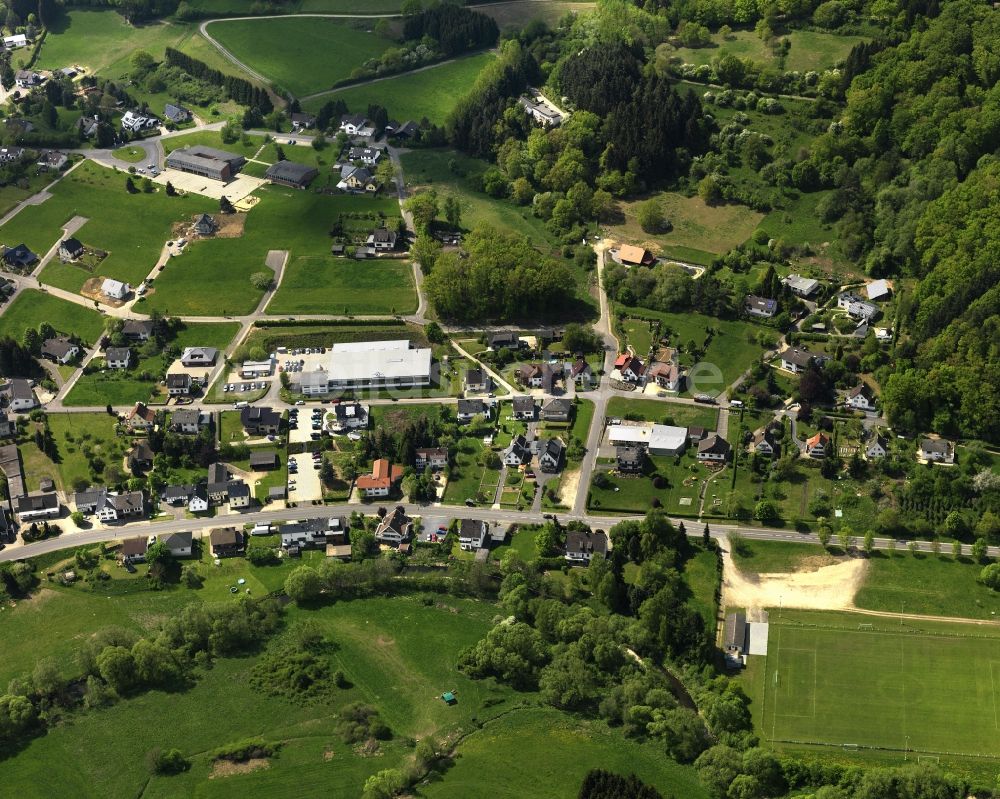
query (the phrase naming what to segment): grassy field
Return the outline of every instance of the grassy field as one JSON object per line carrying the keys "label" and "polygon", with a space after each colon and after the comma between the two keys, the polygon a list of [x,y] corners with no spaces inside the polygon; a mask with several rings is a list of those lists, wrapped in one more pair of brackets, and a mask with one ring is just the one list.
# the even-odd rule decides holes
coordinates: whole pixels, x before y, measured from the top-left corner
{"label": "grassy field", "polygon": [[377,37],[370,31],[374,21],[360,20],[355,24],[347,24],[341,20],[321,18],[289,18],[283,19],[218,21],[208,27],[208,32],[238,59],[282,88],[300,96],[327,89],[350,77],[352,71],[368,60],[377,57],[393,44],[390,40]]}
{"label": "grassy field", "polygon": [[26,207],[0,229],[0,233],[6,241],[23,241],[37,253],[45,253],[60,238],[62,225],[77,215],[90,219],[76,235],[85,245],[106,251],[108,255],[92,272],[78,264],[62,264],[55,258],[43,271],[41,281],[77,293],[89,278],[112,277],[135,285],[145,278],[156,262],[165,241],[169,239],[172,223],[201,211],[213,211],[217,205],[202,196],[169,197],[162,191],[129,195],[124,188],[124,175],[88,162],[82,165],[53,188],[51,197],[40,205]]}
{"label": "grassy field", "polygon": [[[485,786],[489,786],[489,795],[498,799],[519,799],[526,796],[543,797],[547,799],[572,799],[578,795],[581,782],[591,768],[602,768],[622,774],[634,773],[643,781],[653,785],[666,795],[698,799],[708,796],[692,771],[676,764],[651,743],[644,744],[625,739],[602,723],[569,716],[550,709],[536,708],[519,710],[485,726],[463,742],[455,765],[442,780],[429,783],[419,794],[430,799],[461,799],[480,794]],[[500,754],[514,742],[518,749],[516,769]]]}
{"label": "grassy field", "polygon": [[[644,513],[655,507],[661,507],[668,513],[686,516],[698,515],[700,484],[712,474],[704,465],[698,463],[694,454],[694,448],[689,448],[676,464],[674,456],[650,456],[646,472],[641,475],[628,476],[608,475],[608,487],[601,488],[591,483],[588,495],[588,507],[595,513]],[[667,481],[665,488],[659,489],[653,484],[653,478],[658,475]],[[660,504],[654,506],[654,500]]]}
{"label": "grassy field", "polygon": [[[104,467],[110,465],[121,466],[121,459],[128,448],[127,440],[118,437],[115,432],[115,419],[104,413],[57,413],[48,415],[48,422],[58,449],[58,461],[53,465],[44,455],[38,454],[49,464],[46,471],[56,471],[64,489],[71,491],[76,480],[100,482],[103,478],[101,473]],[[84,450],[90,451],[94,457],[92,462],[87,460]],[[96,474],[91,469],[91,462],[100,468]]]}
{"label": "grassy field", "polygon": [[[662,321],[660,335],[668,337],[671,345],[682,349],[681,364],[689,369],[684,396],[696,393],[719,394],[758,359],[763,350],[754,338],[760,327],[741,320],[723,320],[697,313],[672,314],[634,307],[626,307],[622,310],[631,316]],[[701,354],[696,369],[689,353],[689,344],[692,340]]]}
{"label": "grassy field", "polygon": [[771,613],[768,651],[763,669],[758,666],[751,677],[755,723],[765,739],[840,746],[845,743],[893,749],[991,756],[1000,755],[995,709],[1000,683],[995,663],[1000,662],[1000,630],[963,624],[905,621],[844,614],[784,610]]}
{"label": "grassy field", "polygon": [[0,336],[9,336],[21,342],[25,329],[36,328],[43,322],[49,322],[58,332],[78,336],[84,341],[90,344],[95,344],[104,332],[104,319],[98,311],[68,301],[37,290],[25,289],[19,293],[0,315]]}
{"label": "grassy field", "polygon": [[[786,35],[792,44],[784,65],[785,70],[802,72],[812,70],[818,71],[829,68],[844,60],[855,45],[863,41],[865,37],[840,35],[813,31],[801,31],[795,30]],[[742,59],[749,58],[760,63],[777,66],[778,60],[764,41],[753,31],[736,31],[728,41],[717,34],[712,35],[712,46],[701,48],[679,48],[676,53],[685,62],[699,65],[708,64],[714,59],[726,54],[732,54]]]}
{"label": "grassy field", "polygon": [[33,195],[52,182],[52,175],[46,172],[39,174],[33,174],[25,177],[15,183],[11,183],[0,188],[0,215],[5,215],[22,201]]}
{"label": "grassy field", "polygon": [[706,623],[706,629],[713,629],[716,625],[718,610],[716,599],[716,591],[720,583],[720,576],[718,566],[718,554],[713,550],[702,549],[700,543],[696,552],[684,565],[682,576],[691,591],[689,603],[701,613]]}
{"label": "grassy field", "polygon": [[129,162],[136,163],[141,162],[145,156],[145,152],[141,147],[123,146],[114,150],[112,154],[117,159]]}
{"label": "grassy field", "polygon": [[716,430],[718,422],[719,409],[709,406],[687,405],[662,401],[615,396],[609,401],[607,413],[613,417],[635,416],[651,422],[685,427],[692,426],[699,426],[709,430]]}
{"label": "grassy field", "polygon": [[328,255],[300,257],[289,264],[279,290],[267,308],[270,313],[323,313],[368,314],[409,313],[417,308],[417,299],[410,263],[397,260],[379,261],[375,262],[335,259]]}
{"label": "grassy field", "polygon": [[115,80],[131,72],[130,57],[135,50],[147,50],[156,60],[162,60],[166,46],[182,50],[224,72],[243,75],[198,33],[197,25],[171,21],[159,21],[130,26],[119,13],[109,10],[73,10],[58,14],[54,20],[47,20],[49,30],[35,67],[41,69],[58,69],[75,63],[90,71]]}
{"label": "grassy field", "polygon": [[725,253],[748,238],[764,218],[762,214],[742,205],[732,204],[706,205],[700,197],[687,197],[674,192],[662,192],[656,195],[672,228],[667,234],[651,235],[643,231],[636,218],[639,201],[619,203],[625,221],[608,227],[609,235],[630,243],[638,244],[663,255],[700,263],[704,260],[691,257],[699,252],[714,255]]}
{"label": "grassy field", "polygon": [[[248,213],[242,238],[212,239],[193,242],[182,256],[173,259],[156,280],[155,287],[144,306],[146,312],[156,309],[166,314],[207,315],[246,313],[255,308],[262,294],[249,283],[252,273],[266,270],[265,261],[269,249],[290,251],[289,275],[294,283],[295,264],[302,258],[324,258],[330,261],[328,232],[333,219],[340,213],[370,214],[372,228],[384,218],[393,219],[398,213],[398,203],[393,199],[323,195],[270,185],[259,190],[261,202]],[[353,302],[350,286],[343,286],[345,293],[337,304],[340,308]],[[299,302],[297,294],[283,288],[278,297],[288,297],[287,302]]]}
{"label": "grassy field", "polygon": [[480,71],[496,57],[491,52],[464,57],[412,74],[403,74],[355,87],[349,87],[308,100],[303,108],[314,111],[331,99],[342,99],[351,111],[364,113],[370,103],[377,103],[386,108],[390,116],[400,121],[411,120],[418,122],[425,117],[435,124],[443,124],[457,101],[468,92]]}
{"label": "grassy field", "polygon": [[[909,613],[962,617],[994,620],[1000,612],[1000,594],[976,581],[983,566],[965,558],[955,560],[949,556],[920,553],[914,555],[900,551],[895,554],[880,551],[871,558],[867,578],[853,600],[858,607],[893,612],[902,609]],[[950,551],[946,543],[942,551]]]}
{"label": "grassy field", "polygon": [[741,571],[748,573],[789,573],[798,571],[809,565],[818,565],[837,562],[823,547],[818,544],[742,539],[738,545],[731,548],[734,561]]}

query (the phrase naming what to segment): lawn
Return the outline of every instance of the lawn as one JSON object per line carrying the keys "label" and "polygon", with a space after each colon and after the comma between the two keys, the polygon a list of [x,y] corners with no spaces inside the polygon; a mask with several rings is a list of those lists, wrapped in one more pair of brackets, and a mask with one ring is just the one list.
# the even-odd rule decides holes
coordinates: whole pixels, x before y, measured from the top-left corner
{"label": "lawn", "polygon": [[717,430],[719,411],[716,407],[698,405],[685,405],[663,401],[644,399],[636,399],[616,396],[609,401],[607,412],[610,417],[633,417],[656,423],[686,427],[699,426],[709,430]]}
{"label": "lawn", "polygon": [[343,313],[348,314],[404,314],[416,310],[417,300],[410,264],[401,260],[359,261],[333,258],[328,256],[307,256],[296,258],[287,268],[279,290],[267,308],[270,313],[289,314]]}
{"label": "lawn", "polygon": [[718,614],[717,597],[716,593],[720,584],[720,574],[718,566],[718,555],[714,549],[703,549],[699,544],[695,554],[685,562],[682,577],[691,592],[689,603],[701,613],[705,621],[706,629],[711,630],[715,628]]}
{"label": "lawn", "polygon": [[687,197],[674,192],[661,192],[653,197],[662,205],[665,216],[671,225],[671,230],[663,234],[649,234],[643,231],[636,218],[637,209],[642,200],[619,203],[625,221],[608,227],[609,235],[627,242],[641,245],[657,253],[684,261],[706,262],[699,254],[719,255],[726,252],[747,239],[764,218],[762,214],[742,205],[734,204],[707,205],[700,197]]}
{"label": "lawn", "polygon": [[45,253],[60,238],[62,226],[74,216],[84,216],[90,220],[75,234],[86,246],[106,251],[109,255],[92,271],[81,265],[60,263],[56,258],[46,266],[41,276],[43,282],[77,293],[88,279],[110,277],[135,285],[142,281],[154,266],[165,241],[169,239],[172,223],[201,211],[215,211],[213,201],[192,195],[187,197],[167,197],[164,192],[129,194],[125,191],[123,174],[86,162],[52,189],[52,196],[40,205],[26,207],[0,229],[0,233],[6,241],[23,241],[37,253]]}
{"label": "lawn", "polygon": [[[668,796],[701,799],[708,796],[692,769],[680,765],[663,755],[661,747],[624,738],[601,722],[568,715],[547,708],[525,708],[486,724],[461,744],[455,764],[441,780],[431,782],[421,789],[420,795],[432,799],[460,799],[481,794],[487,785],[491,799],[519,799],[528,796],[550,799],[574,799],[587,772],[595,767],[623,774],[634,774]],[[505,755],[512,747],[517,749],[517,767],[512,769],[510,758]]]}
{"label": "lawn", "polygon": [[752,682],[752,707],[757,728],[765,739],[840,746],[850,744],[900,750],[991,756],[1000,755],[994,709],[1000,684],[995,664],[1000,660],[1000,631],[990,628],[935,622],[912,622],[836,613],[771,610],[768,651],[763,668],[755,666]]}
{"label": "lawn", "polygon": [[44,322],[48,322],[59,332],[70,335],[75,335],[88,344],[95,344],[104,332],[104,317],[97,311],[34,289],[23,289],[3,311],[0,317],[0,336],[9,336],[21,342],[25,329],[36,328]]}
{"label": "lawn", "polygon": [[[243,234],[240,238],[212,239],[192,242],[182,256],[173,258],[156,280],[155,287],[144,306],[146,312],[156,309],[165,314],[208,315],[247,313],[255,308],[263,294],[249,283],[254,272],[267,271],[265,260],[269,250],[287,250],[291,253],[289,272],[294,273],[297,259],[308,257],[330,259],[328,231],[334,218],[341,213],[370,214],[372,228],[383,219],[392,220],[398,213],[398,204],[395,199],[324,195],[268,185],[257,191],[262,200],[247,215]],[[337,308],[355,302],[350,286],[345,286]],[[370,301],[364,296],[361,303]]]}
{"label": "lawn", "polygon": [[[681,348],[681,363],[687,370],[685,395],[700,393],[717,395],[730,385],[759,358],[764,350],[755,338],[762,328],[749,322],[738,320],[724,320],[697,313],[672,314],[636,307],[622,307],[623,313],[636,317],[659,320],[661,324],[660,336],[668,338],[672,346]],[[690,354],[692,343],[701,354],[696,365]]]}
{"label": "lawn", "polygon": [[623,326],[626,334],[628,343],[640,358],[645,358],[649,352],[652,345],[652,333],[650,321],[630,317],[623,321]]}
{"label": "lawn", "polygon": [[[214,68],[230,74],[244,74],[225,59],[199,35],[196,24],[186,24],[175,20],[152,22],[130,26],[119,13],[109,10],[74,10],[58,13],[54,19],[46,21],[49,29],[35,67],[44,70],[57,69],[73,64],[81,65],[92,73],[98,73],[107,78],[118,79],[131,73],[130,57],[135,50],[144,50],[158,60],[163,59],[166,46],[174,47],[210,64]],[[163,108],[154,108],[158,114]]]}
{"label": "lawn", "polygon": [[50,183],[53,178],[51,174],[44,172],[43,173],[26,176],[13,183],[0,187],[0,216],[5,215],[22,201],[35,194]]}
{"label": "lawn", "polygon": [[123,146],[114,150],[112,154],[117,159],[133,163],[140,163],[145,157],[145,152],[142,148],[129,146]]}
{"label": "lawn", "polygon": [[[609,481],[607,487],[601,488],[591,482],[588,495],[588,508],[594,513],[644,513],[655,507],[661,507],[668,513],[681,516],[698,516],[700,483],[712,474],[708,468],[696,461],[693,448],[689,448],[676,464],[673,456],[650,456],[646,471],[643,475],[623,476],[606,473]],[[659,489],[653,484],[653,478],[658,475],[663,477],[667,484]]]}
{"label": "lawn", "polygon": [[[859,36],[845,36],[815,31],[790,31],[785,38],[789,39],[791,46],[784,65],[784,70],[804,72],[812,70],[819,71],[833,67],[847,57],[853,47],[866,39]],[[679,48],[676,53],[685,62],[699,65],[708,64],[714,59],[730,53],[741,59],[748,58],[763,64],[777,66],[778,60],[764,41],[753,31],[735,31],[729,41],[716,34],[712,36],[713,45],[703,48]]]}
{"label": "lawn", "polygon": [[432,123],[443,124],[459,100],[468,93],[480,71],[496,57],[491,52],[467,56],[412,74],[402,74],[355,87],[348,87],[307,100],[304,104],[305,109],[315,111],[330,100],[342,99],[351,111],[364,113],[370,103],[376,103],[386,108],[391,118],[419,122],[426,117]]}
{"label": "lawn", "polygon": [[371,59],[376,58],[393,44],[389,39],[381,38],[370,32],[374,21],[360,20],[353,24],[338,20],[322,18],[274,18],[265,20],[229,20],[213,22],[206,31],[238,59],[270,80],[278,87],[298,96],[302,96],[330,88],[351,76],[352,71]]}
{"label": "lawn", "polygon": [[[950,556],[921,553],[914,555],[900,551],[894,554],[879,551],[871,558],[867,578],[854,599],[856,606],[868,609],[897,612],[902,609],[909,613],[995,620],[1000,610],[1000,594],[977,582],[982,566],[965,557],[956,561]],[[949,552],[949,546],[945,544],[942,551]]]}
{"label": "lawn", "polygon": [[772,573],[791,573],[801,570],[808,565],[818,565],[838,562],[825,548],[818,544],[772,541],[762,541],[744,538],[739,541],[739,545],[732,548],[732,553],[735,563],[741,571],[751,574]]}

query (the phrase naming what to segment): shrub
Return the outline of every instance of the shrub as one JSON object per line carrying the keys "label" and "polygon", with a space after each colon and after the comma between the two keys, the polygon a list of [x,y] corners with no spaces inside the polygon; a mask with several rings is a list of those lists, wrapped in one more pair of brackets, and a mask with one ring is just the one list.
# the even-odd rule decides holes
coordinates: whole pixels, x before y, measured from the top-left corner
{"label": "shrub", "polygon": [[176,775],[189,769],[191,764],[183,755],[180,750],[174,748],[167,750],[154,749],[150,751],[147,757],[150,772],[159,775]]}

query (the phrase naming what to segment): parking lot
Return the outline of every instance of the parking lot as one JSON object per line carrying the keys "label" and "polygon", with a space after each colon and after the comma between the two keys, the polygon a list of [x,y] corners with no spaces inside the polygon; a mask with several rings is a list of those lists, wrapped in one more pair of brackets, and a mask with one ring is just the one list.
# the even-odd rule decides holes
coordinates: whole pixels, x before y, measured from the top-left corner
{"label": "parking lot", "polygon": [[240,377],[240,373],[238,367],[230,371],[223,379],[221,390],[227,396],[238,394],[246,394],[269,389],[271,384],[271,379],[245,379]]}
{"label": "parking lot", "polygon": [[289,420],[288,443],[293,444],[307,443],[314,440],[318,440],[321,426],[317,426],[317,419],[322,424],[322,419],[326,411],[321,411],[319,415],[314,415],[316,408],[304,407],[296,407],[289,412]]}
{"label": "parking lot", "polygon": [[328,355],[325,347],[318,348],[291,349],[283,353],[279,351],[276,355],[278,367],[281,371],[288,372],[293,382],[296,382],[298,376],[304,373],[312,372],[321,368],[325,369],[328,364]]}
{"label": "parking lot", "polygon": [[315,468],[315,464],[321,462],[313,458],[312,453],[303,453],[288,456],[289,477],[288,492],[288,500],[294,502],[305,502],[322,499],[322,490],[319,470]]}

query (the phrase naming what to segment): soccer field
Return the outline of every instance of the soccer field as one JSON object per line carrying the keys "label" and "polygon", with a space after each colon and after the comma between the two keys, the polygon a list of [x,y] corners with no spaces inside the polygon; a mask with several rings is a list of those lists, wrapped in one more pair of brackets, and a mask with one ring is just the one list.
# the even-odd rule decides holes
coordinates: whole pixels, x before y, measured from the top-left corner
{"label": "soccer field", "polygon": [[768,652],[764,665],[754,676],[755,717],[763,737],[775,742],[860,746],[920,752],[1000,756],[1000,628],[958,624],[929,623],[845,614],[783,611],[780,618],[772,611]]}

